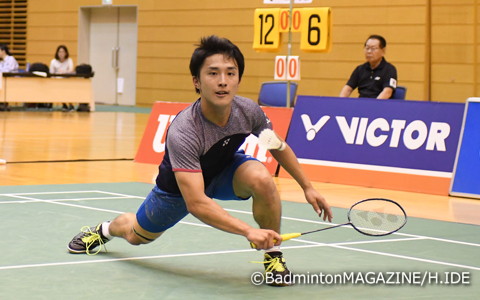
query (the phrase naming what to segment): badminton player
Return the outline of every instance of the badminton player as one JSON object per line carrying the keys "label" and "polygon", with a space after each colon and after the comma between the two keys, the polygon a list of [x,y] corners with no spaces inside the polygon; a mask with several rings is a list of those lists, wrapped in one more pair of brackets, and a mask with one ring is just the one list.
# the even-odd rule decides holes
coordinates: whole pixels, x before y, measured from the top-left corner
{"label": "badminton player", "polygon": [[[121,237],[133,245],[146,244],[155,240],[164,232],[190,213],[203,222],[225,232],[242,236],[264,251],[264,267],[275,279],[275,285],[289,285],[283,278],[290,273],[280,250],[281,238],[280,234],[281,201],[271,174],[262,163],[238,150],[247,136],[252,133],[257,136],[264,129],[273,126],[262,110],[254,101],[236,95],[244,70],[244,57],[238,47],[226,39],[215,36],[201,38],[200,44],[194,51],[189,64],[195,90],[200,95],[199,99],[178,114],[168,129],[165,154],[156,179],[156,184],[136,213],[125,213],[110,221],[104,222],[92,227],[86,227],[68,243],[68,252],[77,253],[97,254],[92,250],[115,237]],[[307,200],[318,215],[331,221],[332,213],[327,201],[314,189],[302,170],[293,151],[287,146],[285,150],[271,150],[272,155],[287,170],[303,189]],[[259,228],[253,227],[232,216],[212,199],[245,201],[252,197],[253,216]]]}

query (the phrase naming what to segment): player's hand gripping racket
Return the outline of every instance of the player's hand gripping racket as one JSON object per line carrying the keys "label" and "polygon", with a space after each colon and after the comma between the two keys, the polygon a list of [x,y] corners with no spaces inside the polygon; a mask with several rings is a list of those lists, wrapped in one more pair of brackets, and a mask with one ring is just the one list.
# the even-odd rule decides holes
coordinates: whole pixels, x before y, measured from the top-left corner
{"label": "player's hand gripping racket", "polygon": [[258,141],[259,145],[268,149],[269,150],[276,150],[283,151],[286,147],[286,143],[280,140],[276,134],[273,130],[266,128],[268,129],[265,129],[260,133],[258,137]]}
{"label": "player's hand gripping racket", "polygon": [[[407,223],[407,216],[405,210],[396,202],[390,199],[376,198],[369,198],[355,203],[350,209],[348,213],[348,220],[349,222],[342,224],[301,233],[289,233],[281,235],[283,241],[309,234],[339,227],[347,225],[351,225],[355,230],[365,235],[372,236],[383,236],[391,234],[402,228]],[[256,248],[255,243],[250,243],[252,248]]]}

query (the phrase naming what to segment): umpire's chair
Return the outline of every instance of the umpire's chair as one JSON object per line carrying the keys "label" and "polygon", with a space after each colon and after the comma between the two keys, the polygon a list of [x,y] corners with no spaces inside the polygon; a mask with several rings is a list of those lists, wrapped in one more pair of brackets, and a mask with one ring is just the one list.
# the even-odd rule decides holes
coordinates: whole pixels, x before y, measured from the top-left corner
{"label": "umpire's chair", "polygon": [[395,99],[404,100],[406,99],[406,95],[407,89],[405,86],[397,86],[391,98],[391,99]]}
{"label": "umpire's chair", "polygon": [[[259,105],[268,106],[283,107],[287,106],[287,81],[270,81],[262,83],[262,84],[258,98]],[[295,99],[297,91],[298,84],[295,82],[290,82],[290,107],[293,107],[295,103]]]}

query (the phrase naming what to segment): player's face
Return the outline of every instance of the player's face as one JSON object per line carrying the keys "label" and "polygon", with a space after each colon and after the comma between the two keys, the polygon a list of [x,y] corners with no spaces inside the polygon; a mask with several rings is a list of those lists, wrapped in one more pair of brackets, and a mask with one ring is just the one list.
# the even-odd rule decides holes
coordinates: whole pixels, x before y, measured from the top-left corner
{"label": "player's face", "polygon": [[194,77],[193,80],[195,87],[200,90],[201,99],[210,104],[223,106],[224,105],[229,105],[236,94],[238,90],[240,80],[239,79],[239,71],[234,59],[226,57],[222,54],[216,54],[206,58],[201,68],[199,77]]}
{"label": "player's face", "polygon": [[375,65],[380,62],[382,58],[384,55],[384,49],[380,48],[380,41],[376,39],[368,39],[365,45],[364,51],[366,60],[372,65]]}

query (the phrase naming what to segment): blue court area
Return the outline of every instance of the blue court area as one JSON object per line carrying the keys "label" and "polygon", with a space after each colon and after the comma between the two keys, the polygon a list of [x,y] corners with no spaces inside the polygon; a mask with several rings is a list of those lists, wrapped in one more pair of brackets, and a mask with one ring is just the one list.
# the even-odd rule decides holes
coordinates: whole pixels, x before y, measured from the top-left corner
{"label": "blue court area", "polygon": [[[112,219],[122,212],[135,212],[152,185],[140,183],[108,183],[103,184],[16,186],[0,186],[0,202],[2,237],[0,241],[0,299],[266,299],[418,299],[475,299],[480,292],[480,239],[479,226],[411,218],[401,231],[390,236],[375,238],[361,235],[350,227],[338,228],[284,242],[283,249],[289,267],[296,275],[297,284],[290,287],[277,288],[253,284],[251,278],[258,279],[263,268],[262,263],[262,253],[251,249],[243,237],[228,234],[212,228],[189,216],[150,245],[132,246],[120,239],[115,239],[106,245],[108,251],[94,256],[68,254],[66,245],[84,224],[92,226],[102,221]],[[283,233],[308,231],[328,226],[313,213],[308,204],[283,202]],[[232,215],[253,224],[250,202],[218,201]],[[347,210],[334,208],[334,223],[345,223]]]}

